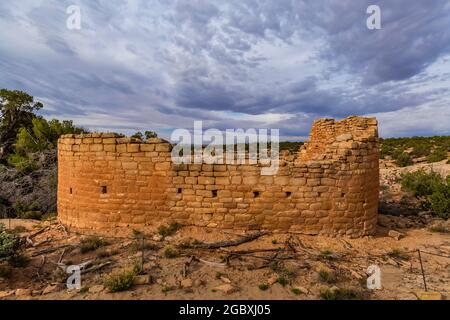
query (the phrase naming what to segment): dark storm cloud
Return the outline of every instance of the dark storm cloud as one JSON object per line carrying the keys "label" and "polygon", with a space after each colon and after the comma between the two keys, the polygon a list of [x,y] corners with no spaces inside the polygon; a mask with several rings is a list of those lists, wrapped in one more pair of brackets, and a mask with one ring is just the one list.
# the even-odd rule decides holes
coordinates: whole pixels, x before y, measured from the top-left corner
{"label": "dark storm cloud", "polygon": [[[292,0],[166,1],[44,1],[29,0],[18,3],[0,3],[0,87],[24,89],[47,103],[46,115],[77,119],[90,127],[126,129],[191,127],[193,120],[205,120],[205,125],[226,128],[253,126],[282,128],[282,135],[306,136],[312,121],[318,117],[344,117],[351,114],[373,114],[384,120],[385,134],[413,134],[414,127],[402,123],[393,125],[397,115],[408,115],[408,120],[424,131],[429,124],[429,133],[449,131],[448,127],[436,127],[426,116],[434,108],[439,111],[443,121],[449,123],[450,83],[450,3],[444,0],[351,1],[341,0],[296,1]],[[66,7],[73,4],[81,5],[82,30],[73,31],[66,29]],[[366,26],[366,9],[371,3],[381,7],[382,30],[369,30]]]}
{"label": "dark storm cloud", "polygon": [[[450,3],[446,0],[414,1],[401,0],[393,1],[315,1],[314,6],[301,13],[306,22],[306,26],[311,30],[319,28],[328,41],[328,48],[323,56],[328,60],[346,64],[353,72],[362,74],[366,83],[370,84],[407,79],[421,72],[440,56],[450,51]],[[370,4],[375,4],[381,7],[382,30],[376,31],[368,30],[362,15]]]}

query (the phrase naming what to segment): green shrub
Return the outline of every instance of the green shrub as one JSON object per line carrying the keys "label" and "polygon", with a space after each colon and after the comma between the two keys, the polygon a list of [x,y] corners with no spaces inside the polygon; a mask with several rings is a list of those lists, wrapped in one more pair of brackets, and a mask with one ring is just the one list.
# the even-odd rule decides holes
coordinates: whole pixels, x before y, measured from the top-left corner
{"label": "green shrub", "polygon": [[158,234],[162,236],[163,237],[171,236],[172,235],[181,228],[181,225],[177,223],[172,223],[168,226],[160,226],[158,229]]}
{"label": "green shrub", "polygon": [[137,239],[131,243],[129,250],[131,254],[134,254],[143,250],[141,249],[147,250],[157,250],[161,248],[156,244],[146,241],[144,243],[144,247],[142,248],[142,241],[141,239]]}
{"label": "green shrub", "polygon": [[42,220],[42,216],[43,216],[41,211],[27,211],[25,212],[19,216],[19,218],[24,219],[41,220]]}
{"label": "green shrub", "polygon": [[283,141],[279,143],[279,150],[281,151],[283,150],[287,150],[291,152],[292,153],[298,152],[299,148],[305,143],[303,142],[295,142]]}
{"label": "green shrub", "polygon": [[300,295],[302,293],[300,289],[296,288],[291,288],[291,292],[296,295]]}
{"label": "green shrub", "polygon": [[201,244],[202,242],[197,239],[185,239],[181,241],[176,245],[177,248],[182,249],[188,249],[196,246],[197,245]]}
{"label": "green shrub", "polygon": [[16,226],[11,232],[16,235],[27,231],[27,229],[23,226]]}
{"label": "green shrub", "polygon": [[[175,287],[173,286],[164,285],[161,289],[161,292],[166,294],[171,291],[175,290]],[[212,289],[212,292],[216,292],[216,290],[214,289]]]}
{"label": "green shrub", "polygon": [[319,257],[325,260],[330,260],[328,261],[334,260],[334,256],[332,251],[330,250],[325,250],[321,252],[319,256],[321,256]]}
{"label": "green shrub", "polygon": [[434,227],[430,227],[429,230],[430,232],[443,233],[450,233],[450,229],[449,229],[444,226],[432,226]]}
{"label": "green shrub", "polygon": [[265,283],[261,284],[259,284],[258,287],[261,291],[266,291],[269,287],[269,285]]}
{"label": "green shrub", "polygon": [[387,253],[388,256],[392,258],[403,260],[409,260],[409,256],[400,249],[396,248]]}
{"label": "green shrub", "polygon": [[447,159],[448,155],[447,150],[441,147],[440,148],[436,148],[431,154],[427,156],[427,162],[429,163],[438,162]]}
{"label": "green shrub", "polygon": [[164,252],[164,256],[167,258],[174,258],[178,256],[179,254],[178,250],[169,245],[165,247]]}
{"label": "green shrub", "polygon": [[108,275],[105,279],[104,284],[107,289],[109,293],[125,291],[131,288],[133,285],[135,277],[135,272],[132,270],[124,270]]}
{"label": "green shrub", "polygon": [[434,213],[441,218],[448,219],[450,215],[450,183],[447,181],[445,184],[443,183],[436,186],[430,198],[431,203],[431,207]]}
{"label": "green shrub", "polygon": [[133,264],[132,268],[132,272],[133,271],[135,275],[138,275],[142,273],[143,272],[142,265],[142,261],[138,259],[136,259]]}
{"label": "green shrub", "polygon": [[407,191],[420,200],[424,208],[431,208],[434,213],[441,218],[446,219],[450,216],[450,175],[445,180],[438,174],[434,172],[427,173],[422,170],[408,173],[401,175],[401,185],[403,190]]}
{"label": "green shrub", "polygon": [[8,260],[9,264],[13,267],[18,268],[23,268],[27,267],[30,261],[30,258],[22,254],[18,253],[11,255]]}
{"label": "green shrub", "polygon": [[43,214],[42,213],[41,220],[43,221],[47,221],[54,220],[56,218],[56,214],[51,212]]}
{"label": "green shrub", "polygon": [[145,137],[146,139],[157,138],[157,133],[153,131],[148,131],[148,130],[144,132]]}
{"label": "green shrub", "polygon": [[430,153],[431,149],[430,145],[424,144],[420,144],[418,145],[413,147],[413,149],[410,155],[415,158],[426,156],[428,156]]}
{"label": "green shrub", "polygon": [[437,184],[441,183],[442,178],[439,174],[434,172],[428,173],[422,170],[417,170],[417,171],[405,173],[400,176],[401,181],[401,186],[403,190],[411,192],[413,196],[419,198],[428,196],[432,194],[434,189]]}
{"label": "green shrub", "polygon": [[401,167],[404,167],[412,164],[412,160],[410,155],[404,152],[399,152],[394,155],[394,159],[396,164]]}
{"label": "green shrub", "polygon": [[88,252],[97,250],[98,248],[106,246],[108,243],[104,240],[100,238],[97,236],[89,236],[89,237],[82,239],[80,245],[80,252],[82,253],[86,253]]}
{"label": "green shrub", "polygon": [[10,277],[12,273],[12,269],[11,266],[7,265],[0,265],[0,278],[8,278]]}
{"label": "green shrub", "polygon": [[19,239],[12,234],[6,232],[3,224],[0,224],[0,258],[8,257],[6,258],[8,258],[16,254],[18,250],[19,246]]}
{"label": "green shrub", "polygon": [[385,159],[386,156],[393,156],[395,149],[393,147],[386,144],[382,144],[380,150],[380,159]]}
{"label": "green shrub", "polygon": [[328,288],[324,289],[322,289],[320,295],[321,299],[326,300],[363,300],[365,297],[365,293],[360,290],[351,289],[343,288],[338,288],[333,290]]}
{"label": "green shrub", "polygon": [[143,136],[142,132],[136,132],[135,134],[131,135],[131,138],[133,138],[141,140],[145,139],[144,138],[144,134]]}
{"label": "green shrub", "polygon": [[38,169],[38,165],[37,164],[34,160],[29,158],[26,156],[18,154],[12,154],[8,155],[7,160],[8,165],[14,167],[19,172],[23,174],[27,174],[34,171]]}
{"label": "green shrub", "polygon": [[277,281],[280,285],[285,286],[288,284],[288,280],[283,276],[281,276],[277,278]]}
{"label": "green shrub", "polygon": [[335,283],[336,281],[336,277],[334,272],[332,271],[328,271],[323,269],[321,270],[320,270],[318,275],[319,277],[319,281],[325,283]]}
{"label": "green shrub", "polygon": [[85,293],[89,292],[89,288],[88,286],[84,286],[80,288],[79,293]]}
{"label": "green shrub", "polygon": [[32,127],[29,129],[24,127],[19,130],[16,137],[15,148],[15,153],[19,155],[25,155],[54,148],[56,147],[59,136],[63,134],[74,133],[81,133],[86,130],[74,126],[72,121],[62,121],[62,124],[59,120],[55,119],[48,121],[42,117],[37,116],[32,119]]}
{"label": "green shrub", "polygon": [[24,219],[33,219],[40,220],[42,216],[39,205],[35,202],[30,203],[32,204],[27,204],[21,201],[22,200],[18,200],[13,204],[13,208],[15,212],[17,217]]}

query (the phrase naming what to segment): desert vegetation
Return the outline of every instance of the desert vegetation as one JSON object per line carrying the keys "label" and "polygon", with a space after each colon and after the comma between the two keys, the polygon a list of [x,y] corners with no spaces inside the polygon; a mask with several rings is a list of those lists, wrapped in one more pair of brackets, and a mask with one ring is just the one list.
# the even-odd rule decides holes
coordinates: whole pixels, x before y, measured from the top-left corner
{"label": "desert vegetation", "polygon": [[403,167],[410,165],[419,160],[431,163],[448,159],[448,152],[450,152],[450,136],[435,136],[433,137],[420,137],[398,138],[394,138],[380,139],[380,159],[393,159],[398,166]]}
{"label": "desert vegetation", "polygon": [[434,172],[427,173],[422,170],[406,173],[401,175],[401,185],[404,190],[410,193],[420,201],[420,203],[424,209],[430,209],[439,217],[445,219],[449,218],[450,214],[450,175],[445,178]]}
{"label": "desert vegetation", "polygon": [[[45,107],[41,102],[35,102],[34,97],[23,91],[16,90],[0,89],[0,182],[0,217],[10,217],[30,219],[48,219],[55,215],[56,207],[56,189],[57,185],[56,168],[56,149],[58,139],[61,135],[87,133],[87,129],[75,125],[71,120],[46,119],[38,113]],[[143,134],[139,132],[133,135],[137,139],[147,139],[157,137],[156,132],[146,130]]]}

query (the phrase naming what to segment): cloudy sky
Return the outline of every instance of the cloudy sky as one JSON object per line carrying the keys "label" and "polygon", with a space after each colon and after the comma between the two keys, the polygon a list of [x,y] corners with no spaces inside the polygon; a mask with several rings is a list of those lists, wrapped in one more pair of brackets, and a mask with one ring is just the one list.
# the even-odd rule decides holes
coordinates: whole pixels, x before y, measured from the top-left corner
{"label": "cloudy sky", "polygon": [[[291,140],[304,139],[313,120],[320,117],[342,118],[353,114],[376,116],[380,122],[380,134],[385,137],[400,136],[450,134],[450,0],[388,0],[384,1],[340,0],[227,0],[213,1],[191,0],[170,1],[124,0],[84,0],[58,1],[18,0],[0,2],[0,87],[27,91],[45,104],[44,115],[49,118],[72,119],[78,124],[94,130],[130,132],[152,129],[167,137],[174,128],[192,128],[194,120],[203,120],[206,128],[280,128],[282,137]],[[373,3],[381,8],[381,30],[368,30],[366,8]],[[81,30],[69,30],[65,24],[69,16],[66,11],[69,5],[79,5],[81,12]]]}

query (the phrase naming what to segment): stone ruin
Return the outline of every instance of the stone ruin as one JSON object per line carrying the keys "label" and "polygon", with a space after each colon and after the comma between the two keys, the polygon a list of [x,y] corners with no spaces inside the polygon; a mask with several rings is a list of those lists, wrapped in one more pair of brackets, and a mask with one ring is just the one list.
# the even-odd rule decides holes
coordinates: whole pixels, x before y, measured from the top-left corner
{"label": "stone ruin", "polygon": [[265,230],[316,235],[360,237],[374,233],[377,219],[379,188],[379,159],[377,119],[351,116],[340,121],[329,119],[320,119],[314,122],[309,140],[294,154],[280,153],[280,166],[277,174],[272,176],[262,175],[260,164],[173,164],[171,160],[171,144],[161,139],[150,139],[144,142],[110,133],[98,133],[61,136],[58,145],[58,219],[69,228],[84,232],[114,231],[120,228],[134,228],[139,230],[148,227],[154,227],[169,222],[214,228],[245,230]]}

